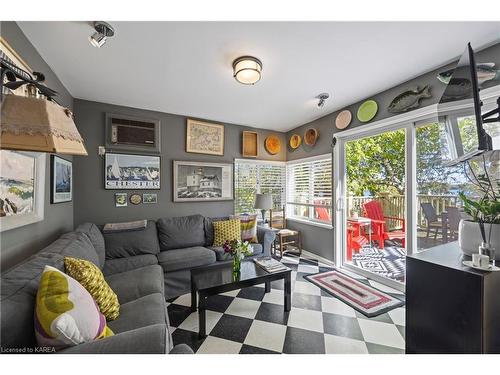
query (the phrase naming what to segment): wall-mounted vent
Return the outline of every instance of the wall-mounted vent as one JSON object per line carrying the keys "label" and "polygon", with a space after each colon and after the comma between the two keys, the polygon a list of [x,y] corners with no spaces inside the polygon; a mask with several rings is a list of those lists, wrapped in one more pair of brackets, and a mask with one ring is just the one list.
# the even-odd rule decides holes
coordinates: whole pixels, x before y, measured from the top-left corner
{"label": "wall-mounted vent", "polygon": [[155,152],[160,152],[160,141],[159,120],[149,119],[142,119],[119,115],[111,114],[106,114],[106,147],[113,150]]}

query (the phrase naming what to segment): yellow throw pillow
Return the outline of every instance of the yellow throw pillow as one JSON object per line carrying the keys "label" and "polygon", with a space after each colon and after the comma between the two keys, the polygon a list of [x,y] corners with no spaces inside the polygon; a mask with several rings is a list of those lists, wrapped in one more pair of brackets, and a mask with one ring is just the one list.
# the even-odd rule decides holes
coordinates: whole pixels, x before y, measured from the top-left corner
{"label": "yellow throw pillow", "polygon": [[45,266],[40,280],[36,298],[34,321],[35,334],[38,346],[44,346],[53,347],[57,350],[110,336],[114,333],[107,327],[105,318],[89,293],[80,283],[68,275],[51,266]]}
{"label": "yellow throw pillow", "polygon": [[67,274],[79,282],[90,294],[93,297],[99,308],[101,313],[106,317],[106,320],[115,320],[119,315],[120,305],[117,296],[109,286],[105,280],[103,275],[99,268],[91,262],[77,258],[65,257],[64,261]]}
{"label": "yellow throw pillow", "polygon": [[231,220],[221,221],[217,221],[213,222],[214,232],[214,239],[213,246],[218,247],[222,246],[228,240],[230,241],[235,240],[241,240],[240,219],[232,219]]}

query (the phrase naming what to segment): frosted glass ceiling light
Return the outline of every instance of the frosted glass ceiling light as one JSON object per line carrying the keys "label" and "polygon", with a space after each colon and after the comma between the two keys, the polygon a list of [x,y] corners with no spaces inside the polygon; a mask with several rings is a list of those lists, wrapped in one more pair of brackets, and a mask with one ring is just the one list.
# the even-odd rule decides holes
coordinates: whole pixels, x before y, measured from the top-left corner
{"label": "frosted glass ceiling light", "polygon": [[258,82],[261,78],[262,64],[260,60],[254,57],[250,56],[242,56],[233,61],[233,77],[240,83],[247,85],[252,85]]}

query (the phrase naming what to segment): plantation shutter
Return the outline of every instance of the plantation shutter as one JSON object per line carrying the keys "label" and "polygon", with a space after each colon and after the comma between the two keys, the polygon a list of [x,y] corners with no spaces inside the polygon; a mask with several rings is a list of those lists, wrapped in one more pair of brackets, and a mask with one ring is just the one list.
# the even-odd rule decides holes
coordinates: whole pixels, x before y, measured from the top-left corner
{"label": "plantation shutter", "polygon": [[277,209],[281,208],[285,205],[286,191],[286,167],[284,163],[279,163],[239,160],[235,160],[235,214],[250,213],[255,211],[254,207],[255,193],[268,193],[272,195],[274,208]]}
{"label": "plantation shutter", "polygon": [[[314,206],[325,207],[331,207],[332,189],[332,164],[331,155],[324,155],[322,156],[302,161],[296,161],[292,162],[287,165],[287,202],[291,208],[288,210],[289,216],[298,216],[301,218],[306,218],[315,219]],[[297,207],[303,207],[301,210]],[[311,209],[306,208],[311,206]]]}

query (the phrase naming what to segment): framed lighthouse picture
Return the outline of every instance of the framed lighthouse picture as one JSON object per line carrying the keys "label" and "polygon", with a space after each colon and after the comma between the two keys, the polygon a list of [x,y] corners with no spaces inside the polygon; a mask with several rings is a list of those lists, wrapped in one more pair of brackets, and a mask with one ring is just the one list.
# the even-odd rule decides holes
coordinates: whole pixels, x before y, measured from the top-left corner
{"label": "framed lighthouse picture", "polygon": [[189,162],[187,161],[173,161],[173,198],[174,202],[211,201],[233,200],[233,165],[224,163]]}
{"label": "framed lighthouse picture", "polygon": [[160,156],[139,155],[111,153],[106,153],[105,158],[105,174],[104,178],[105,184],[105,189],[131,189],[135,190],[160,189]]}

